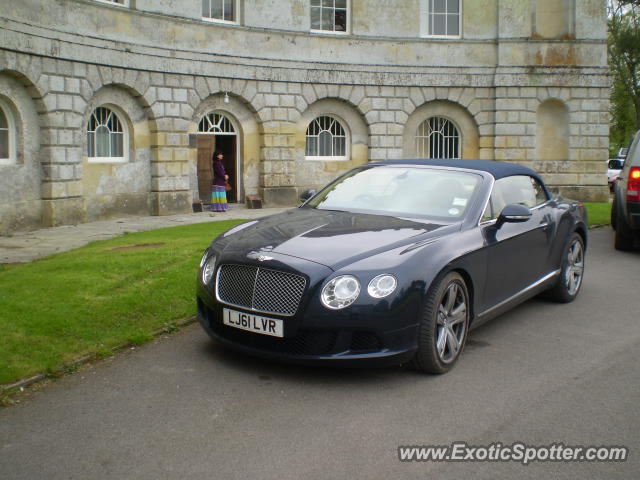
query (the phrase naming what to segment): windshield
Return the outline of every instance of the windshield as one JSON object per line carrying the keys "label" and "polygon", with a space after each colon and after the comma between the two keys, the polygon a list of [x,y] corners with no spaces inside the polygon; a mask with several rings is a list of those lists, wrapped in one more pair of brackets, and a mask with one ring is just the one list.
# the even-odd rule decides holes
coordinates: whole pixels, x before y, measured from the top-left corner
{"label": "windshield", "polygon": [[305,206],[319,209],[353,211],[365,213],[384,214],[403,217],[431,218],[444,221],[454,221],[462,218],[470,205],[470,201],[482,179],[478,174],[428,168],[385,166],[374,166],[357,169],[336,180],[308,202]]}

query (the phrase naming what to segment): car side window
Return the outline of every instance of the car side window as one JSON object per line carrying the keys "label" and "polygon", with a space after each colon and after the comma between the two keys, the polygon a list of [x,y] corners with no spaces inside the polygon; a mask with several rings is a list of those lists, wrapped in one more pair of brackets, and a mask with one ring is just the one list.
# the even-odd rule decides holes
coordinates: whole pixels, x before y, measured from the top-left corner
{"label": "car side window", "polygon": [[[538,204],[538,194],[541,199],[544,194],[544,201],[546,201],[546,195],[543,188],[536,180],[529,176],[523,175],[517,175],[501,178],[495,182],[492,194],[492,198],[495,215],[498,215],[507,204],[520,204],[530,208],[534,207]],[[538,193],[534,187],[534,182],[537,187],[540,191]]]}
{"label": "car side window", "polygon": [[532,185],[535,192],[535,202],[536,200],[535,207],[542,204],[549,200],[548,196],[544,188],[540,182],[536,179],[532,177],[529,177]]}
{"label": "car side window", "polygon": [[493,213],[491,203],[492,203],[490,198],[487,203],[486,207],[481,217],[480,222],[484,222],[489,221],[495,218],[496,218]]}

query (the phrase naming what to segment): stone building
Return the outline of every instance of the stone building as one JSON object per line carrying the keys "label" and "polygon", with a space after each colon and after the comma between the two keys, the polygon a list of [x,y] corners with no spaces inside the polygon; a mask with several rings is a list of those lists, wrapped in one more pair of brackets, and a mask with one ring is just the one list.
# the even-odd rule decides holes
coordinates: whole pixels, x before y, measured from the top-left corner
{"label": "stone building", "polygon": [[215,148],[224,151],[233,189],[230,197],[241,200],[250,194],[259,195],[266,205],[296,205],[300,190],[319,186],[353,166],[374,160],[414,157],[456,157],[507,160],[524,163],[540,171],[553,188],[579,200],[605,197],[604,161],[607,157],[609,84],[606,65],[605,0],[167,0],[0,0],[0,232],[96,220],[121,215],[159,215],[190,211],[195,198],[208,198],[211,153]]}

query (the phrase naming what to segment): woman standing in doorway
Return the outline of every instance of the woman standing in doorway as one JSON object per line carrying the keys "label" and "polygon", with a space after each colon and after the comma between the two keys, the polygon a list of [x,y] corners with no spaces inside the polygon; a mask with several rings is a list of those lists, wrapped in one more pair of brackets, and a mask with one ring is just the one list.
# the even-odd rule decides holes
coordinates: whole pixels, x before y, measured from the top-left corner
{"label": "woman standing in doorway", "polygon": [[226,193],[226,186],[229,176],[226,174],[222,160],[223,160],[223,153],[217,150],[213,155],[212,163],[213,171],[213,175],[211,198],[211,205],[210,210],[217,212],[226,212],[228,208]]}

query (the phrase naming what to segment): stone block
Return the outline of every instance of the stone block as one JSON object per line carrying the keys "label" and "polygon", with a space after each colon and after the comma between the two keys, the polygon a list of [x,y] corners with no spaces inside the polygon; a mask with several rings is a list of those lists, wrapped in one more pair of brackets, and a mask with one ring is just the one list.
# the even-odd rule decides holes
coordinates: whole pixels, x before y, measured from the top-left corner
{"label": "stone block", "polygon": [[44,199],[42,205],[43,225],[49,227],[65,225],[73,225],[86,222],[86,217],[85,200],[82,198],[59,198],[57,199]]}
{"label": "stone block", "polygon": [[190,191],[179,191],[175,192],[153,192],[150,197],[153,215],[169,215],[181,213],[189,213],[192,209],[192,199]]}
{"label": "stone block", "polygon": [[48,90],[52,92],[65,92],[65,78],[61,76],[57,76],[53,75],[49,77],[49,88]]}
{"label": "stone block", "polygon": [[269,187],[265,186],[260,189],[260,195],[263,200],[266,207],[291,206],[297,205],[300,203],[296,187],[288,186]]}
{"label": "stone block", "polygon": [[172,101],[172,90],[171,88],[163,87],[158,87],[157,90],[157,99],[160,101]]}

